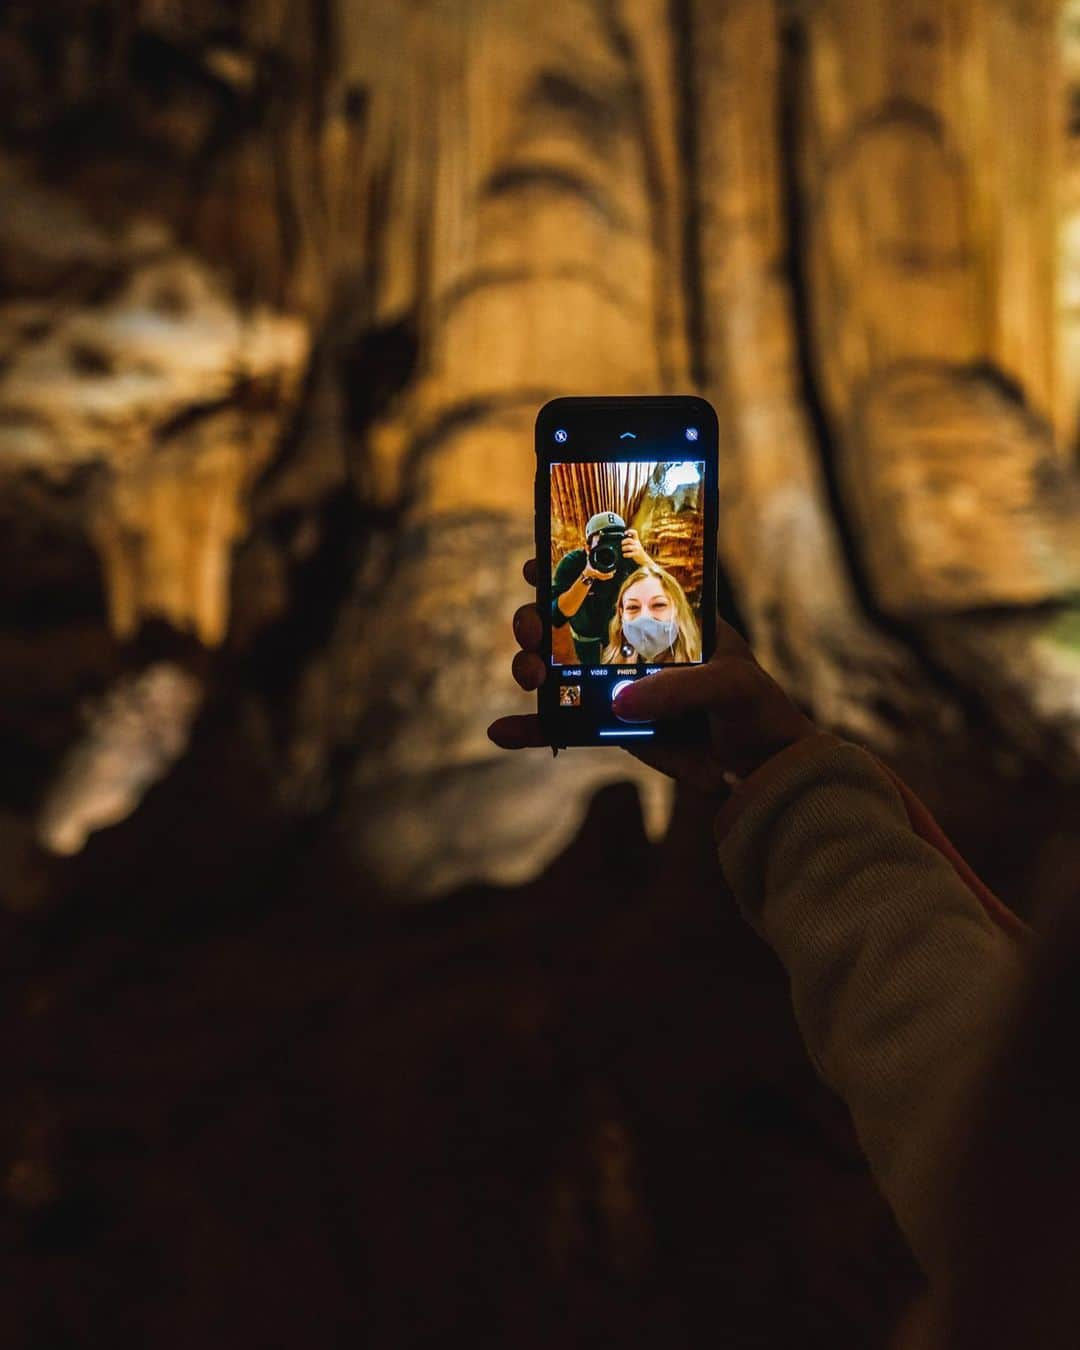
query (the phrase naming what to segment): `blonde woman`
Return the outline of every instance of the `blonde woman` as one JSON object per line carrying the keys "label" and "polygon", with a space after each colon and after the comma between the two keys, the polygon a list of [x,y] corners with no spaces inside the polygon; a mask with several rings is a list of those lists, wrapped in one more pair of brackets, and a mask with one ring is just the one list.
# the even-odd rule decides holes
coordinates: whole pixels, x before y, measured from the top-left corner
{"label": "blonde woman", "polygon": [[684,590],[674,576],[658,565],[651,563],[631,572],[620,588],[609,630],[609,642],[602,655],[602,664],[671,663],[700,662],[702,653],[701,632]]}

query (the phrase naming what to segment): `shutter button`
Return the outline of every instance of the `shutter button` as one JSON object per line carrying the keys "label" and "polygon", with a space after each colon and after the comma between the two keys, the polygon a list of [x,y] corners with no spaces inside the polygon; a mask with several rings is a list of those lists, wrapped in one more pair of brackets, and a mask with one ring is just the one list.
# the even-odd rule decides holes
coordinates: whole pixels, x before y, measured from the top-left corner
{"label": "shutter button", "polygon": [[[631,679],[623,679],[616,682],[612,689],[612,700],[614,700],[621,690],[634,683],[635,681]],[[615,715],[619,716],[616,710]],[[619,719],[623,721],[628,719]]]}

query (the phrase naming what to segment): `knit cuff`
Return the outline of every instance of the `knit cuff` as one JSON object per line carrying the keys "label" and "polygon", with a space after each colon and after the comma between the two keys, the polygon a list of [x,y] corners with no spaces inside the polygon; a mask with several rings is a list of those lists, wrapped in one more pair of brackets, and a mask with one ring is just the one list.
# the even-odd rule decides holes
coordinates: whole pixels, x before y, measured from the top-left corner
{"label": "knit cuff", "polygon": [[733,788],[732,792],[715,819],[714,838],[718,846],[722,843],[744,811],[770,786],[807,760],[821,757],[836,745],[847,744],[834,734],[826,732],[816,732],[800,738],[772,756]]}
{"label": "knit cuff", "polygon": [[[801,738],[773,756],[736,786],[715,819],[714,838],[718,848],[728,839],[737,822],[764,796],[778,796],[783,794],[783,782],[797,776],[802,767],[816,760],[825,760],[838,746],[858,750],[872,761],[874,768],[899,796],[913,834],[930,844],[941,854],[997,927],[1022,944],[1032,937],[1031,929],[991,891],[961,856],[923,802],[899,776],[864,748],[828,732],[817,732]],[[768,821],[770,812],[766,806],[764,819]]]}

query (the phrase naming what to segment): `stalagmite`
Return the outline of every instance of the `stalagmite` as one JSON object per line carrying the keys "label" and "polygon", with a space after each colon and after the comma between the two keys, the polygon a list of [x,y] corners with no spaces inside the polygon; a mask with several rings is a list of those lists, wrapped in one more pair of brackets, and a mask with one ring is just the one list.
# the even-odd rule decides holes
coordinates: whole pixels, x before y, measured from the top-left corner
{"label": "stalagmite", "polygon": [[40,809],[37,831],[42,844],[55,853],[66,855],[79,852],[92,832],[126,819],[154,783],[163,777],[187,747],[191,725],[204,693],[199,681],[180,667],[161,661],[118,683],[89,715],[86,736],[68,752]]}

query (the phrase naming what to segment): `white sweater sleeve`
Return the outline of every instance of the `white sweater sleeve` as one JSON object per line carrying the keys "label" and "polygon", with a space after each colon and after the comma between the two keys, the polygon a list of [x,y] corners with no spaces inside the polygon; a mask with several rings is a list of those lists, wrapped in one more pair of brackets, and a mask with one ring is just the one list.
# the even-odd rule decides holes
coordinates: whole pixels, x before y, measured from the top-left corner
{"label": "white sweater sleeve", "polygon": [[1027,959],[1020,943],[996,924],[941,853],[912,830],[901,795],[871,755],[856,745],[823,733],[789,746],[739,787],[717,820],[720,865],[744,916],[774,949],[788,972],[796,1019],[817,1072],[843,1097],[876,1180],[926,1271],[935,1266],[941,1192],[967,1097],[984,1066],[1016,997]]}

